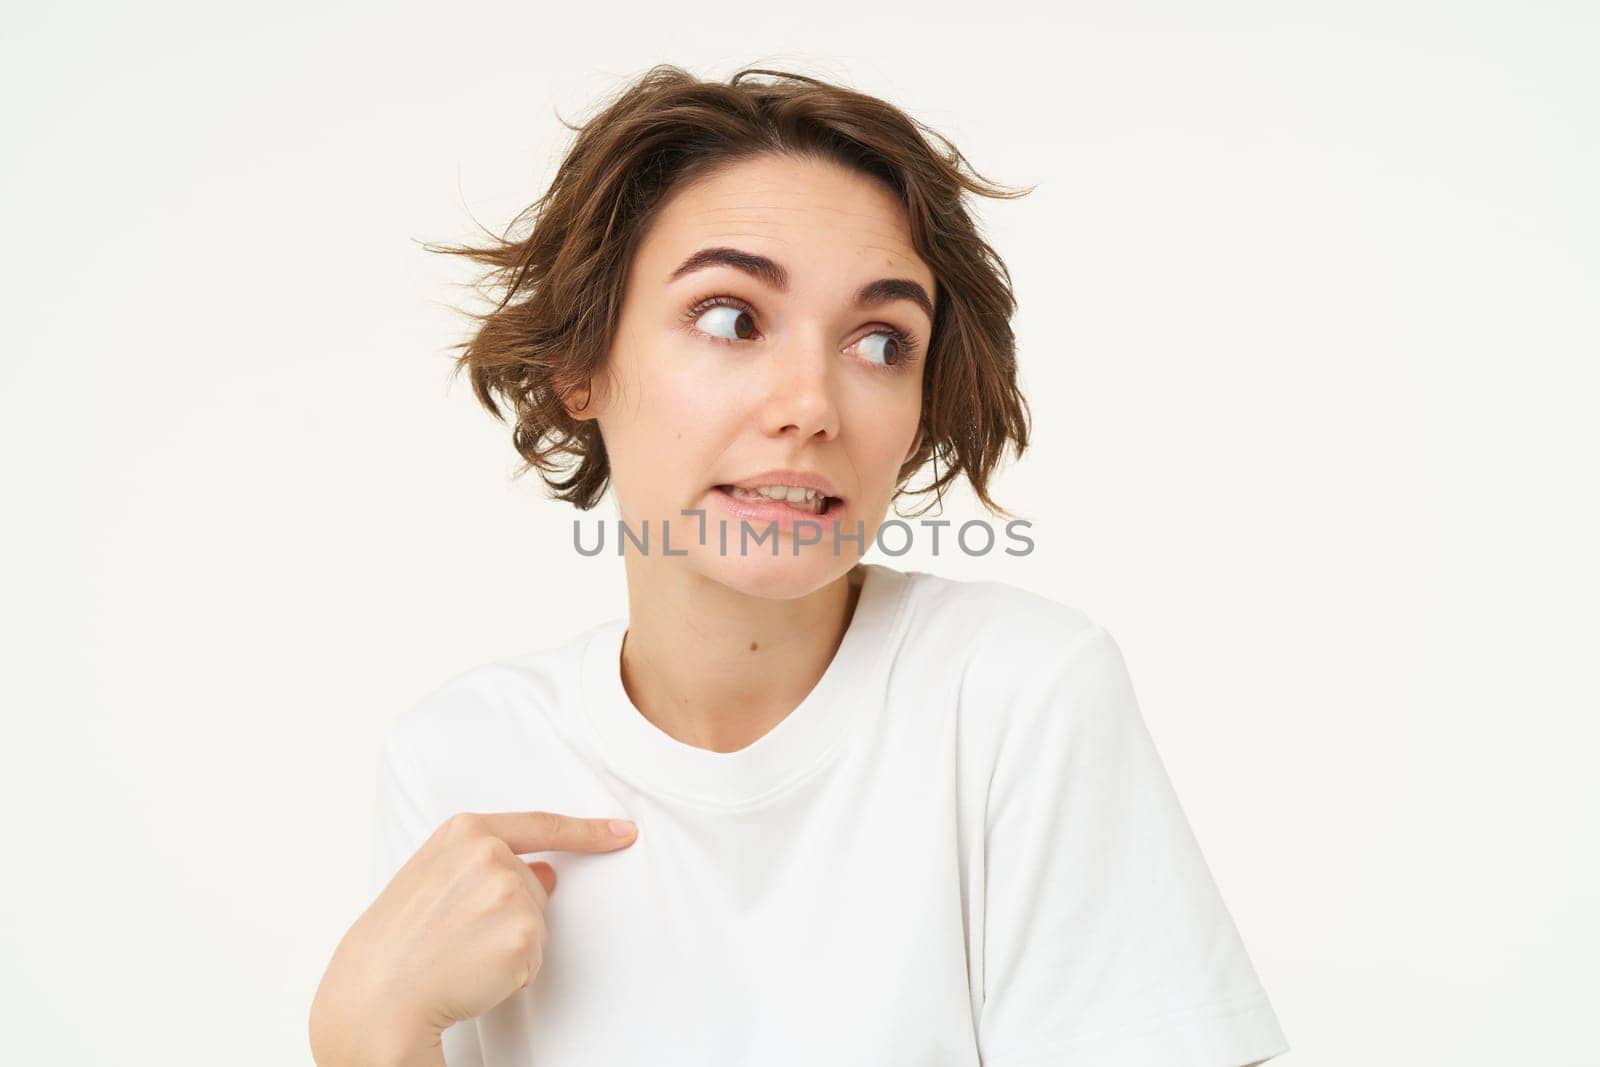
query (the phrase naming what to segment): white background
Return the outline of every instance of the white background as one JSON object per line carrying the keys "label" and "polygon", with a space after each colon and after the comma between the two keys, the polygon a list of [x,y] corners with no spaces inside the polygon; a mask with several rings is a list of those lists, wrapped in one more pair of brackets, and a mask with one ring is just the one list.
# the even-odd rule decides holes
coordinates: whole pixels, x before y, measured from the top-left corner
{"label": "white background", "polygon": [[[1076,5],[1049,16],[821,4],[496,6],[8,4],[0,23],[4,541],[3,907],[0,938],[7,1063],[307,1063],[305,1012],[332,948],[365,904],[376,745],[393,717],[446,676],[499,655],[543,647],[624,609],[621,562],[570,550],[572,508],[544,500],[534,477],[514,482],[511,438],[448,373],[465,268],[418,245],[501,228],[538,193],[585,109],[657,61],[720,80],[745,63],[793,67],[883,96],[950,136],[985,176],[1035,193],[974,207],[1017,281],[1019,353],[1035,419],[1035,447],[997,480],[998,499],[1034,522],[1031,557],[905,556],[895,566],[1015,582],[1080,607],[1111,629],[1126,653],[1152,733],[1291,1042],[1291,1064],[1591,1064],[1599,883],[1596,847],[1597,437],[1600,241],[1596,8],[1505,3]],[[943,517],[977,514],[963,497]]]}

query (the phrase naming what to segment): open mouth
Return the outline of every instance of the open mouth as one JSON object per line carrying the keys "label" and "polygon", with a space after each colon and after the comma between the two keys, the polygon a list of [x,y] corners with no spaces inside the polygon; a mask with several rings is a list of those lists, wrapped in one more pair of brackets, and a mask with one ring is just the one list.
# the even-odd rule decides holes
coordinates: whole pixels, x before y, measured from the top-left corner
{"label": "open mouth", "polygon": [[750,488],[727,485],[718,485],[713,488],[734,503],[734,510],[762,517],[787,514],[815,517],[823,517],[838,510],[843,504],[842,498],[827,495],[811,488],[780,485],[766,485]]}

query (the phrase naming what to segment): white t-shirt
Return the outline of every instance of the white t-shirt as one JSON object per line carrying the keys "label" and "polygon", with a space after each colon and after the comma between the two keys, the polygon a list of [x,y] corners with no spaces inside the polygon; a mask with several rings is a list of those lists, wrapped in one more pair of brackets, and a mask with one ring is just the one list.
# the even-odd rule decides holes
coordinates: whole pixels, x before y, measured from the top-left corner
{"label": "white t-shirt", "polygon": [[436,826],[454,812],[546,810],[587,818],[630,817],[639,825],[634,844],[612,853],[530,853],[557,868],[542,967],[529,987],[443,1035],[448,1067],[630,1067],[634,1065],[916,1065],[920,1067],[1238,1067],[1283,1053],[1288,1045],[1147,733],[1118,644],[1083,612],[996,581],[961,581],[865,563],[861,596],[839,649],[814,689],[776,727],[742,750],[722,754],[679,742],[636,711],[620,680],[619,656],[626,619],[596,625],[561,647],[477,666],[452,678],[398,717],[384,744],[379,777],[373,892],[380,890]]}

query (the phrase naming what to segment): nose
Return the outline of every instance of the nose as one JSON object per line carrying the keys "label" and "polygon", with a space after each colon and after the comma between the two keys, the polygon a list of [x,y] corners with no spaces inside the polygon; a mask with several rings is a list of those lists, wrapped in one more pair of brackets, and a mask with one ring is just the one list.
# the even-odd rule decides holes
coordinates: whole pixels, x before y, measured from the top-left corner
{"label": "nose", "polygon": [[835,394],[834,363],[825,344],[805,343],[788,347],[772,361],[761,415],[762,429],[771,436],[790,436],[802,441],[818,436],[823,440],[832,440],[839,433],[839,408]]}

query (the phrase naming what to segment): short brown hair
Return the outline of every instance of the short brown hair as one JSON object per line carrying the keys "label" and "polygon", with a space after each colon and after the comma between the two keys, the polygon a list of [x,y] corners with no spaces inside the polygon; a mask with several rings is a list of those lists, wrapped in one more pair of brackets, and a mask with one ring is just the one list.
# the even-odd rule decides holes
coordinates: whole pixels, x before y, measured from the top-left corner
{"label": "short brown hair", "polygon": [[[604,368],[620,316],[631,259],[670,188],[709,169],[768,152],[831,160],[883,182],[906,207],[913,247],[932,269],[937,285],[935,318],[927,350],[919,448],[900,470],[895,497],[941,492],[964,473],[985,507],[1007,515],[988,494],[988,481],[1009,443],[1019,458],[1029,443],[1029,410],[1017,382],[1012,315],[1016,304],[1008,269],[967,213],[963,193],[1011,200],[1032,190],[1008,190],[983,179],[949,141],[888,102],[798,73],[747,66],[722,83],[701,80],[675,65],[658,64],[628,85],[582,126],[563,125],[576,133],[548,190],[485,247],[427,244],[430,251],[465,256],[486,268],[477,285],[498,296],[494,310],[471,314],[477,329],[459,348],[454,372],[467,371],[479,402],[504,422],[497,396],[512,409],[514,445],[525,461],[518,474],[537,468],[553,495],[588,510],[601,500],[609,480],[609,463],[596,421],[573,418],[561,401],[587,392],[592,375]],[[904,483],[931,459],[935,470],[930,484],[913,490]]]}

